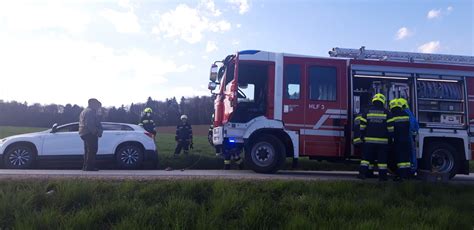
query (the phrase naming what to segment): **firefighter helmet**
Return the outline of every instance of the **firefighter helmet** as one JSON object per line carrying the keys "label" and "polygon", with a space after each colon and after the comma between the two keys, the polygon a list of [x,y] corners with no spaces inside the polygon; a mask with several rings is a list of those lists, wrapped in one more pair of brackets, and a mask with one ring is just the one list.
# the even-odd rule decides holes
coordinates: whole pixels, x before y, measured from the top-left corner
{"label": "firefighter helmet", "polygon": [[180,118],[181,120],[186,119],[187,120],[188,119],[187,115],[182,115]]}
{"label": "firefighter helmet", "polygon": [[401,104],[401,107],[404,109],[409,108],[409,106],[407,100],[404,98],[400,98],[398,99]]}
{"label": "firefighter helmet", "polygon": [[372,103],[376,102],[374,101],[379,101],[383,103],[381,104],[385,104],[386,100],[386,97],[382,94],[378,93],[374,95],[372,99]]}
{"label": "firefighter helmet", "polygon": [[396,108],[397,107],[402,108],[402,104],[400,100],[398,99],[394,99],[390,101],[389,104],[390,109]]}
{"label": "firefighter helmet", "polygon": [[148,107],[144,109],[144,113],[152,113],[152,109]]}

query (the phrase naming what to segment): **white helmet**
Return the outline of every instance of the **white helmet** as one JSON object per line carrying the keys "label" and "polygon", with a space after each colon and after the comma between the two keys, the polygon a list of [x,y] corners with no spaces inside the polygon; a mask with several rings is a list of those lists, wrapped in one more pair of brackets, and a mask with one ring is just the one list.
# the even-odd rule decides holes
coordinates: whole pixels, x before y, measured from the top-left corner
{"label": "white helmet", "polygon": [[180,118],[181,120],[186,119],[188,119],[187,115],[182,115]]}

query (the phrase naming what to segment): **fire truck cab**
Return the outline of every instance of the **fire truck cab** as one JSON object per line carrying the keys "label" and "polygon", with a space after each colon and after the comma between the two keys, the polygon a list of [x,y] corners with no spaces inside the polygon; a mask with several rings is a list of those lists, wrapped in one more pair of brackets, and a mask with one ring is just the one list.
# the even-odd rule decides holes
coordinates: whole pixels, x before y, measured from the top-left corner
{"label": "fire truck cab", "polygon": [[468,161],[472,159],[471,145],[474,141],[471,136],[474,131],[474,57],[366,50],[363,46],[361,49],[348,49],[334,48],[330,53],[330,57],[319,57],[252,50],[243,51],[227,56],[224,60],[215,62],[211,68],[209,88],[215,96],[215,110],[213,136],[213,145],[225,151],[245,151],[245,165],[258,173],[272,173],[282,168],[287,158],[292,158],[295,163],[299,157],[307,157],[311,159],[337,161],[355,160],[360,158],[360,151],[352,145],[353,127],[352,122],[356,114],[369,105],[371,97],[376,93],[383,93],[389,100],[402,97],[407,99],[413,112],[420,123],[420,129],[416,137],[416,147],[419,167],[428,170],[447,173],[452,177],[459,173],[469,173]]}

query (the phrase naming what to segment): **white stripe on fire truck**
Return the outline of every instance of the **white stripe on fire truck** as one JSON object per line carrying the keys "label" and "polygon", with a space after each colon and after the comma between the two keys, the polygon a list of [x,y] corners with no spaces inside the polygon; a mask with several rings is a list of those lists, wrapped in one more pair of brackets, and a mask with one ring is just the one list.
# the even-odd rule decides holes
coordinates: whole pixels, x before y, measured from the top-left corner
{"label": "white stripe on fire truck", "polygon": [[275,80],[274,85],[275,89],[274,102],[274,119],[278,120],[282,120],[283,100],[282,102],[283,94],[283,54],[279,53],[281,54],[275,54],[274,58],[275,60]]}
{"label": "white stripe on fire truck", "polygon": [[[315,127],[312,125],[296,124],[289,123],[285,123],[285,126],[294,127],[298,127],[311,128]],[[330,126],[322,125],[321,128],[332,129],[339,129],[343,130],[345,128],[342,126]]]}
{"label": "white stripe on fire truck", "polygon": [[326,112],[328,114],[340,114],[342,115],[345,114],[343,115],[347,114],[347,110],[335,109],[327,109]]}
{"label": "white stripe on fire truck", "polygon": [[347,116],[345,115],[332,115],[324,114],[315,125],[313,128],[316,129],[318,129],[322,127],[325,122],[326,122],[328,118],[337,119],[347,119]]}
{"label": "white stripe on fire truck", "polygon": [[285,123],[285,126],[298,127],[302,127],[311,128],[314,126],[312,125],[299,124]]}
{"label": "white stripe on fire truck", "polygon": [[345,134],[344,133],[343,131],[329,130],[323,130],[305,129],[301,129],[300,132],[301,135],[309,135],[322,136],[326,136],[341,137]]}

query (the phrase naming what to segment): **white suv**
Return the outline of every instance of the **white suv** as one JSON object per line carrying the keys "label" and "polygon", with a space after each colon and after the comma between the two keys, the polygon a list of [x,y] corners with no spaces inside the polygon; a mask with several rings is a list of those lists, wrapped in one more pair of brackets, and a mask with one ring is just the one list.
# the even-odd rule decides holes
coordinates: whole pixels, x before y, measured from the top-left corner
{"label": "white suv", "polygon": [[[60,126],[54,125],[51,129],[40,132],[11,136],[0,140],[0,159],[5,168],[18,169],[22,169],[31,168],[35,166],[58,167],[78,166],[82,164],[84,152],[84,144],[78,133],[78,122]],[[115,166],[125,169],[134,169],[139,168],[145,165],[149,166],[156,167],[158,159],[158,154],[153,135],[144,130],[143,128],[137,125],[117,123],[103,122],[102,125],[104,129],[103,135],[99,140],[99,146],[96,161],[100,166],[107,162],[107,167],[111,166],[110,161]]]}

